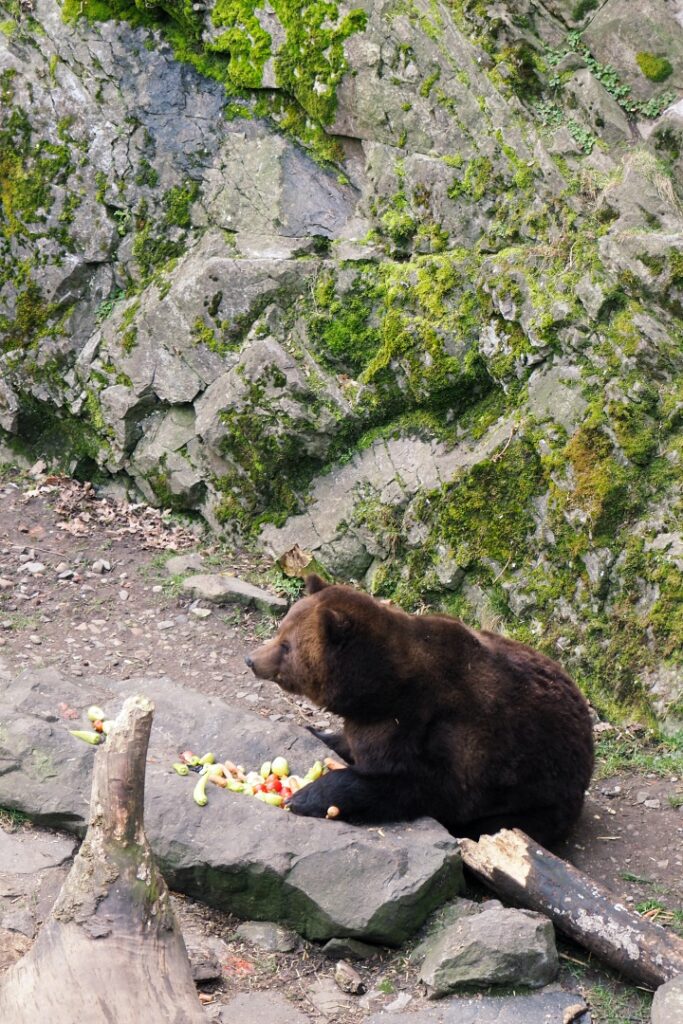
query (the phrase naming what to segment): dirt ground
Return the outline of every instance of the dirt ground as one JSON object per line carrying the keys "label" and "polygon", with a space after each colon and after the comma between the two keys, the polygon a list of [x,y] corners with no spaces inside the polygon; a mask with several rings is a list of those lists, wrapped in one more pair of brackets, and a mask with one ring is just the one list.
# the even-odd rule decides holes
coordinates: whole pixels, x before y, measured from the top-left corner
{"label": "dirt ground", "polygon": [[[263,614],[235,608],[212,608],[208,617],[199,617],[176,577],[169,576],[164,564],[172,554],[201,551],[208,571],[229,573],[269,586],[278,580],[261,557],[223,547],[197,529],[142,506],[130,508],[77,483],[43,475],[33,476],[6,466],[0,468],[0,657],[16,672],[34,666],[53,666],[69,674],[126,678],[145,673],[161,674],[261,715],[325,727],[330,719],[318,709],[282,694],[274,684],[257,682],[244,664],[244,655],[273,631],[276,621]],[[680,760],[656,745],[638,727],[618,730],[602,722],[598,727],[600,761],[580,825],[560,853],[592,877],[607,885],[621,901],[683,934],[683,770]],[[178,897],[184,928],[223,939],[228,945],[222,980],[201,986],[216,1005],[244,989],[278,988],[315,1018],[320,1016],[310,999],[310,986],[316,978],[332,976],[333,964],[308,943],[295,954],[265,953],[234,939],[236,920]],[[562,944],[562,985],[583,992],[598,1024],[648,1020],[648,995],[624,985],[594,962],[581,948]],[[422,1000],[403,949],[358,967],[372,998],[341,1012],[334,1019],[360,1019],[368,1010],[390,1005],[403,993],[411,997],[411,1009]]]}

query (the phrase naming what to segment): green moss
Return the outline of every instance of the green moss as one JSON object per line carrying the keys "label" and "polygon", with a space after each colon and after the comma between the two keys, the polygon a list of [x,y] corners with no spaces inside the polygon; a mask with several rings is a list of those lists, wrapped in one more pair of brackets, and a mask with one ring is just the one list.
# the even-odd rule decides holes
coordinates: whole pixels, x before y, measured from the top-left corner
{"label": "green moss", "polygon": [[605,534],[623,518],[627,499],[627,474],[623,467],[616,461],[611,441],[599,428],[591,425],[583,425],[572,437],[564,452],[574,474],[574,485],[570,495],[570,503],[587,515],[596,534]]}
{"label": "green moss", "polygon": [[673,67],[667,58],[645,51],[641,51],[636,54],[636,62],[643,75],[651,81],[656,82],[661,82],[670,77],[673,72]]}
{"label": "green moss", "polygon": [[330,273],[322,273],[316,283],[313,308],[308,321],[309,336],[325,362],[333,368],[342,370],[355,376],[361,373],[375,354],[380,343],[380,332],[374,320],[374,312],[379,290],[375,268],[365,268],[358,273],[351,288],[340,295],[336,293],[334,276]]}
{"label": "green moss", "polygon": [[19,291],[16,296],[13,315],[0,313],[0,351],[6,352],[17,349],[36,348],[40,340],[55,333],[54,321],[58,314],[58,304],[46,302],[38,285],[33,280],[29,280]]}
{"label": "green moss", "polygon": [[261,26],[254,12],[257,7],[261,7],[261,0],[218,0],[211,13],[211,19],[216,28],[226,28],[209,46],[212,51],[228,54],[230,59],[228,72],[235,85],[247,88],[260,88],[264,67],[271,55],[271,37]]}
{"label": "green moss", "polygon": [[424,79],[420,87],[419,92],[420,96],[428,99],[433,87],[440,78],[441,76],[441,68],[437,67],[433,72]]}
{"label": "green moss", "polygon": [[533,445],[527,439],[520,439],[492,458],[479,463],[443,491],[436,521],[437,534],[455,551],[457,563],[465,567],[474,562],[495,562],[502,566],[522,559],[528,547],[528,536],[533,527],[531,498],[542,490],[543,475],[540,461]]}
{"label": "green moss", "polygon": [[492,161],[487,157],[476,157],[467,163],[463,176],[455,178],[448,191],[448,195],[452,200],[464,196],[476,202],[480,201],[486,193],[492,180],[493,168]]}

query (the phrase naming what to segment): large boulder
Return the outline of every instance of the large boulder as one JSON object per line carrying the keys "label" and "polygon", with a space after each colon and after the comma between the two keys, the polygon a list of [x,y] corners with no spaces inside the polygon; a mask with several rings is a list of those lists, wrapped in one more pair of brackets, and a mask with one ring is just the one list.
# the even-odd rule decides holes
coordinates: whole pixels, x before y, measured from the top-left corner
{"label": "large boulder", "polygon": [[124,697],[142,691],[156,706],[146,779],[145,824],[153,850],[170,886],[245,918],[284,922],[312,940],[346,935],[380,944],[398,945],[420,926],[431,911],[458,891],[462,879],[459,850],[444,828],[429,819],[375,830],[338,823],[298,817],[250,798],[211,787],[208,805],[200,809],[191,798],[196,777],[180,778],[170,769],[182,749],[210,751],[252,768],[276,754],[286,755],[293,769],[303,772],[328,751],[313,736],[297,728],[241,713],[218,700],[188,691],[166,679],[138,679],[125,684],[75,683],[52,669],[43,669],[0,683],[0,805],[22,811],[37,821],[83,834],[87,825],[93,749],[68,734],[75,722],[60,719],[60,704],[84,710],[94,699],[113,714]]}

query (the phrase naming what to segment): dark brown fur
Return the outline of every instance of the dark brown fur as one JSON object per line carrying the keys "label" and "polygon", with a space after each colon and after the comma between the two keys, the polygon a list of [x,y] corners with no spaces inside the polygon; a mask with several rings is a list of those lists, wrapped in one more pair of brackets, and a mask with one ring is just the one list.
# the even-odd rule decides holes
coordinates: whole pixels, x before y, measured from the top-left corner
{"label": "dark brown fur", "polygon": [[568,675],[554,661],[524,645],[492,633],[471,629],[456,619],[444,616],[412,616],[346,586],[328,585],[316,576],[307,578],[308,595],[292,606],[276,635],[246,660],[258,677],[275,680],[286,692],[301,694],[345,719],[343,732],[322,737],[353,766],[347,770],[333,772],[294,796],[290,808],[298,813],[323,816],[332,803],[340,808],[342,817],[362,821],[400,820],[430,813],[455,835],[475,835],[516,825],[546,844],[564,836],[578,816],[593,767],[592,729],[586,701]]}

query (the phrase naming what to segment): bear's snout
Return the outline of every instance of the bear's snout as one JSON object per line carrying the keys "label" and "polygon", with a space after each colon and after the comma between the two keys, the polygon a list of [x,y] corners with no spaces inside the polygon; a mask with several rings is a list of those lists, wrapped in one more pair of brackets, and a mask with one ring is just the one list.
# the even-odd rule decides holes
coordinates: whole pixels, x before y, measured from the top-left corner
{"label": "bear's snout", "polygon": [[280,665],[281,656],[279,646],[271,642],[263,645],[245,657],[245,663],[253,672],[257,678],[275,681]]}

